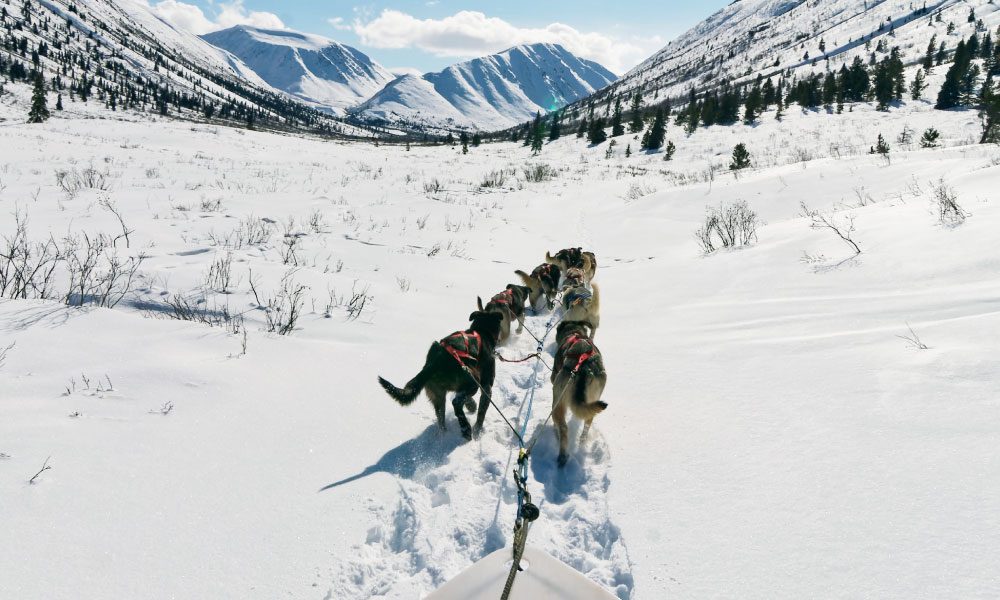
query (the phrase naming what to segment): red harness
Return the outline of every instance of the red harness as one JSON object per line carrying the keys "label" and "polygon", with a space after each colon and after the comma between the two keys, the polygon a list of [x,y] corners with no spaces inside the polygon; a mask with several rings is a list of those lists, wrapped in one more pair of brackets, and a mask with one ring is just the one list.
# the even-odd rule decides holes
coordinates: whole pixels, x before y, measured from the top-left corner
{"label": "red harness", "polygon": [[491,302],[498,304],[504,305],[508,305],[513,303],[513,290],[508,289],[503,292],[497,294],[491,298]]}
{"label": "red harness", "polygon": [[[590,346],[590,350],[578,354],[576,364],[572,371],[575,375],[583,365],[591,358],[597,355],[596,349],[590,340],[577,334],[571,334],[564,342],[561,348],[564,351],[572,348],[577,342],[584,341]],[[572,352],[567,355],[573,356]]]}
{"label": "red harness", "polygon": [[[473,362],[478,361],[477,357],[470,353],[473,348],[472,340],[475,344],[474,351],[477,355],[482,347],[482,340],[480,334],[475,331],[471,332],[459,331],[444,338],[439,342],[441,346],[459,362],[462,366],[466,366],[464,359],[468,359]],[[458,345],[453,342],[461,339],[461,344],[466,350],[459,349]]]}

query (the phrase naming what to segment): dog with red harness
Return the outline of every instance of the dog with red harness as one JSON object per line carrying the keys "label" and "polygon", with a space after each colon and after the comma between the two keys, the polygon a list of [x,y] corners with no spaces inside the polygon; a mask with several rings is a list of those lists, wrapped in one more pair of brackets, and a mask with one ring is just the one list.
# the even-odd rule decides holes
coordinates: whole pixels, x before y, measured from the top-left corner
{"label": "dog with red harness", "polygon": [[518,323],[517,333],[520,334],[523,330],[525,311],[525,302],[529,299],[531,291],[529,287],[512,284],[508,284],[503,292],[494,295],[484,308],[481,298],[477,296],[477,306],[480,311],[499,313],[502,317],[501,328],[499,343],[503,343],[510,337],[510,329],[512,321],[516,319]]}
{"label": "dog with red harness", "polygon": [[[500,336],[502,315],[496,312],[476,311],[469,316],[471,323],[468,329],[456,332],[432,344],[427,354],[424,365],[420,372],[401,389],[379,376],[378,381],[388,394],[402,406],[409,406],[424,390],[434,407],[438,424],[442,431],[446,430],[445,415],[447,393],[456,392],[452,404],[463,436],[470,440],[481,433],[489,403],[496,370],[495,349]],[[477,409],[473,397],[481,391],[475,425],[471,427],[463,409],[468,408],[470,413]]]}
{"label": "dog with red harness", "polygon": [[561,269],[556,265],[548,263],[544,263],[535,268],[530,275],[520,270],[516,270],[515,274],[521,279],[522,283],[530,289],[529,304],[535,310],[539,309],[539,301],[543,295],[546,299],[547,308],[551,310],[554,306],[554,300],[559,288],[559,284],[562,273]]}
{"label": "dog with red harness", "polygon": [[556,330],[557,348],[551,378],[553,385],[553,410],[552,415],[559,447],[558,466],[563,467],[568,459],[568,437],[567,410],[585,423],[579,440],[581,445],[586,442],[594,417],[604,411],[608,405],[600,400],[608,378],[602,357],[591,336],[593,327],[588,321],[563,321]]}

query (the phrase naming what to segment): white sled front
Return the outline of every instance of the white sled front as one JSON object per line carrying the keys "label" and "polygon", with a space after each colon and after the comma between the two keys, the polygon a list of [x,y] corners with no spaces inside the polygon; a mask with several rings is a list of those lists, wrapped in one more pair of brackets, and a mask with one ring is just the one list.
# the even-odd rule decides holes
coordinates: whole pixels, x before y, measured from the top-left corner
{"label": "white sled front", "polygon": [[[521,564],[523,570],[517,574],[509,600],[618,600],[615,596],[602,588],[582,574],[543,552],[528,546],[524,552]],[[500,598],[510,569],[511,561],[511,548],[505,548],[489,555],[474,564],[437,590],[426,597],[426,600],[496,600]]]}

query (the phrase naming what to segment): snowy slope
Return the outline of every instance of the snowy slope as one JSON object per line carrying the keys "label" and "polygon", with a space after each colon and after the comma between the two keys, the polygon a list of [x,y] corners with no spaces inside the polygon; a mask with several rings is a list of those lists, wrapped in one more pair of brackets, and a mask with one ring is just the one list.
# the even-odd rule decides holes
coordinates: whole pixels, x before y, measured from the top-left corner
{"label": "snowy slope", "polygon": [[416,76],[404,76],[393,82],[354,112],[361,117],[390,123],[445,128],[473,128],[483,130],[502,129],[532,117],[537,112],[547,113],[603,88],[615,80],[615,75],[597,63],[576,57],[561,46],[554,44],[534,44],[514,47],[501,53],[456,64],[440,72]]}
{"label": "snowy slope", "polygon": [[[995,29],[998,20],[993,16],[1000,8],[990,0],[932,0],[917,2],[910,0],[738,0],[709,17],[623,76],[613,85],[592,98],[597,101],[613,94],[631,94],[641,88],[646,104],[656,99],[685,97],[693,86],[699,93],[711,90],[723,81],[746,82],[761,76],[799,76],[839,69],[859,55],[866,62],[881,39],[888,47],[900,46],[904,62],[911,63],[922,57],[933,34],[952,51],[959,40],[970,36],[975,25],[966,21],[971,9]],[[957,28],[951,36],[945,33],[950,22]]]}
{"label": "snowy slope", "polygon": [[206,107],[211,106],[215,115],[231,120],[244,117],[243,113],[254,111],[257,123],[290,127],[319,124],[323,116],[268,85],[235,56],[167,23],[153,14],[148,5],[140,0],[40,0],[36,2],[7,4],[5,24],[14,41],[7,57],[25,64],[34,59],[30,54],[45,45],[39,64],[47,81],[58,77],[65,87],[61,91],[67,96],[69,84],[81,85],[86,77],[99,105],[107,105],[110,110],[120,109],[159,112],[161,101],[169,102],[168,115],[203,120]]}
{"label": "snowy slope", "polygon": [[202,36],[208,42],[237,56],[261,78],[272,86],[314,105],[339,112],[371,97],[393,79],[392,74],[358,50],[323,37],[289,30],[269,30],[243,25]]}
{"label": "snowy slope", "polygon": [[[594,421],[594,437],[559,471],[551,425],[542,425],[551,395],[544,366],[501,364],[493,396],[508,417],[541,433],[528,485],[542,513],[528,541],[624,599],[669,598],[991,598],[1000,587],[998,420],[1000,296],[996,236],[1000,221],[1000,149],[979,144],[976,111],[934,111],[927,102],[905,102],[887,114],[861,103],[840,114],[792,110],[778,123],[768,113],[755,126],[707,127],[688,137],[673,123],[666,130],[678,153],[623,155],[630,135],[611,150],[565,135],[534,157],[516,143],[470,148],[349,144],[187,123],[103,120],[73,104],[43,125],[23,125],[24,88],[14,87],[0,98],[0,243],[12,234],[15,212],[26,214],[31,241],[120,232],[123,226],[105,206],[111,201],[131,231],[119,257],[147,253],[134,292],[115,308],[70,308],[53,299],[0,300],[0,385],[0,595],[21,599],[194,598],[421,598],[485,555],[510,544],[516,496],[510,475],[517,446],[494,411],[481,440],[465,443],[449,410],[449,432],[439,433],[426,400],[401,409],[376,386],[376,374],[400,383],[418,371],[430,342],[464,326],[477,296],[491,295],[550,250],[581,244],[599,256],[603,322],[597,339],[609,371],[608,410]],[[707,206],[744,199],[763,220],[754,245],[703,256],[693,237]],[[299,324],[289,337],[266,332],[266,305],[284,281],[306,285]],[[225,311],[246,319],[243,331],[172,319],[167,302],[179,296],[219,318]],[[861,255],[799,215],[800,200],[842,222],[853,219]],[[942,226],[936,216],[934,189],[943,178],[969,215],[964,225]],[[61,190],[55,173],[91,167],[107,175],[107,189]],[[724,167],[735,142],[746,142],[755,166],[736,178]],[[935,126],[943,147],[924,150],[898,136]],[[514,359],[534,351],[535,341],[523,333],[499,350]],[[880,131],[893,147],[889,161],[866,153]],[[232,280],[224,291],[209,275],[228,262]],[[541,336],[551,315],[530,315],[527,328]],[[350,319],[350,301],[368,290],[366,309]],[[523,170],[545,164],[551,178],[534,182]],[[253,223],[270,233],[251,243],[244,236]],[[928,347],[907,344],[908,323]],[[538,386],[530,419],[523,398]],[[61,271],[55,289],[69,285]]]}

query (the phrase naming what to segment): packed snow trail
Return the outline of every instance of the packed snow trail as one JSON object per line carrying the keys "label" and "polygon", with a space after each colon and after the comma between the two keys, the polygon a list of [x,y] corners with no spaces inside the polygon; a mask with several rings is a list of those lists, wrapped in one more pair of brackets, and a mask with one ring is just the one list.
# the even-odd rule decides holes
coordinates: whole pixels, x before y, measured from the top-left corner
{"label": "packed snow trail", "polygon": [[[453,414],[448,414],[448,432],[441,433],[434,422],[433,412],[422,399],[415,410],[429,425],[416,437],[389,451],[364,471],[328,485],[322,493],[347,493],[341,487],[369,474],[386,473],[396,478],[400,496],[388,507],[370,499],[369,509],[373,523],[363,544],[357,544],[355,557],[334,566],[330,598],[418,598],[434,590],[473,563],[512,542],[513,523],[517,510],[517,492],[511,473],[517,460],[518,440],[492,408],[482,438],[466,443],[461,437]],[[520,431],[527,412],[526,398],[532,386],[537,385],[525,440],[540,434],[532,454],[528,487],[542,514],[529,531],[529,543],[583,573],[624,600],[632,598],[633,580],[627,549],[618,527],[609,518],[607,495],[610,485],[610,451],[600,432],[601,418],[596,419],[587,445],[578,448],[580,422],[570,420],[571,458],[563,469],[556,468],[558,449],[550,420],[539,430],[551,410],[552,394],[548,368],[534,360],[521,363],[498,363],[493,400]],[[541,339],[552,316],[546,309],[525,319],[525,332],[515,334],[497,350],[507,359],[517,359],[533,353],[538,345],[528,330]],[[546,339],[542,359],[551,366],[555,347],[555,327]],[[611,410],[603,418],[613,417],[614,401],[610,398]]]}

